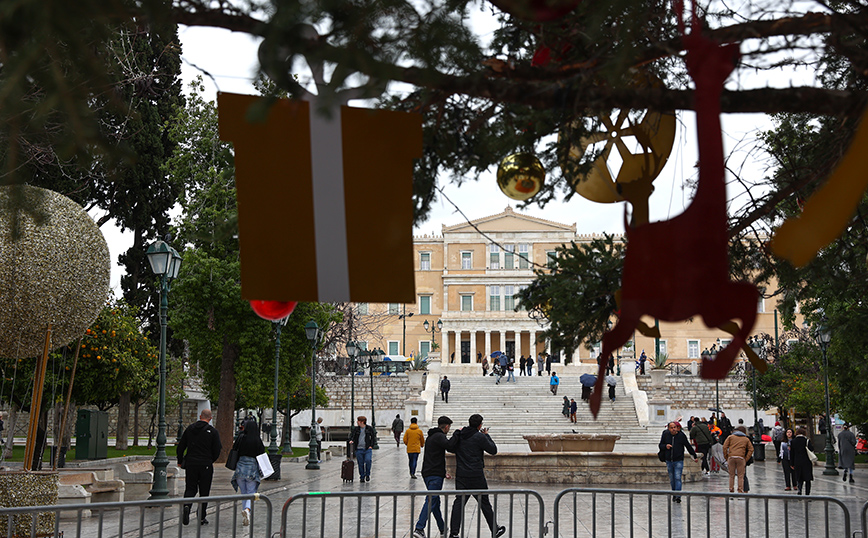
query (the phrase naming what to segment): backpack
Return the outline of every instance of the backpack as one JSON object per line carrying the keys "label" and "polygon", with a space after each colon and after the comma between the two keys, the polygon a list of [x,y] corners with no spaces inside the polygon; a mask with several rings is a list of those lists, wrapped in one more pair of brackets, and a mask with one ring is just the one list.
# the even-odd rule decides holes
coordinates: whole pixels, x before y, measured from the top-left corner
{"label": "backpack", "polygon": [[774,441],[780,441],[783,439],[784,433],[784,429],[780,426],[775,426],[773,429],[772,433],[772,437]]}

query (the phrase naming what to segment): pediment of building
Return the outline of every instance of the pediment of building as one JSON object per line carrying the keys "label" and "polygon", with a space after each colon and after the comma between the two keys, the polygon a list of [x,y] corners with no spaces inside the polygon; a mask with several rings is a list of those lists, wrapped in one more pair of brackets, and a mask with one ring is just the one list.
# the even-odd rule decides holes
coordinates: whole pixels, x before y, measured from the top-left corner
{"label": "pediment of building", "polygon": [[476,232],[476,229],[489,233],[506,232],[556,232],[576,234],[576,223],[569,225],[552,221],[515,212],[512,207],[507,207],[503,212],[475,220],[471,223],[465,222],[449,226],[443,225],[442,230],[443,234],[454,233]]}

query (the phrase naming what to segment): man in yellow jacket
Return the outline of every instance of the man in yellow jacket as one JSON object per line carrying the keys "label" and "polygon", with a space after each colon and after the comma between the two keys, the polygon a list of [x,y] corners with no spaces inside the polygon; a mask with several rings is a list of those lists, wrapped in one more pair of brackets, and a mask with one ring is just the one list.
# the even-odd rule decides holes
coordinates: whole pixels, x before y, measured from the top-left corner
{"label": "man in yellow jacket", "polygon": [[418,458],[425,440],[424,435],[417,423],[417,418],[413,417],[409,428],[404,434],[403,441],[406,446],[409,460],[410,478],[417,479],[415,474],[417,465]]}

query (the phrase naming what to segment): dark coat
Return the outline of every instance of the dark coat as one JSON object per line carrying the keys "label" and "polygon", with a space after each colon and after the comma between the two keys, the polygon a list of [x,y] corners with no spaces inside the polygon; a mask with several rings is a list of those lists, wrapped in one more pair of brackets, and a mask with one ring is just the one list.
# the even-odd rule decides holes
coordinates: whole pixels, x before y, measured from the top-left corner
{"label": "dark coat", "polygon": [[853,432],[849,429],[845,429],[838,435],[839,455],[839,467],[846,469],[853,469],[854,467],[856,452],[856,438]]}
{"label": "dark coat", "polygon": [[428,436],[425,442],[424,456],[421,473],[423,478],[430,476],[435,476],[446,477],[446,468],[445,457],[448,440],[444,432],[439,428],[431,428],[428,432]]}
{"label": "dark coat", "polygon": [[179,464],[190,465],[210,465],[219,458],[222,447],[217,430],[207,422],[200,420],[186,428],[177,447],[177,460]]}
{"label": "dark coat", "polygon": [[451,387],[451,383],[449,379],[442,379],[440,383],[440,391],[443,392],[449,392]]}
{"label": "dark coat", "polygon": [[796,482],[810,481],[813,480],[812,472],[813,464],[810,459],[807,452],[809,450],[813,451],[813,445],[811,441],[804,436],[798,435],[790,443],[791,465],[793,469]]}
{"label": "dark coat", "polygon": [[359,441],[361,430],[358,426],[354,426],[351,431],[350,440],[354,446],[353,450],[366,449],[372,448],[375,434],[373,427],[369,424],[365,424],[365,428],[367,441],[364,446],[360,446]]}
{"label": "dark coat", "polygon": [[[679,431],[674,437],[667,428],[663,433],[660,442],[658,446],[659,450],[664,451],[666,461],[683,461],[685,448],[695,459],[697,455],[683,431]],[[666,445],[672,445],[672,449],[667,449]]]}
{"label": "dark coat", "polygon": [[456,455],[456,477],[467,478],[484,477],[484,452],[493,455],[497,453],[497,447],[489,435],[469,426],[465,426],[450,438],[446,449]]}
{"label": "dark coat", "polygon": [[713,438],[707,424],[701,422],[693,423],[693,426],[690,431],[690,439],[696,441],[697,445],[713,445]]}

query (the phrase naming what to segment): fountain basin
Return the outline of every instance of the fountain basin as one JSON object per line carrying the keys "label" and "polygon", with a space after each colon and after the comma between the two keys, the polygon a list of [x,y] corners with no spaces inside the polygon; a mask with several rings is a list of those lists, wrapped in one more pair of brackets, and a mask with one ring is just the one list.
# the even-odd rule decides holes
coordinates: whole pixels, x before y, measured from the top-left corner
{"label": "fountain basin", "polygon": [[620,439],[620,435],[614,434],[544,434],[524,435],[523,438],[528,441],[531,452],[612,452],[616,441]]}

